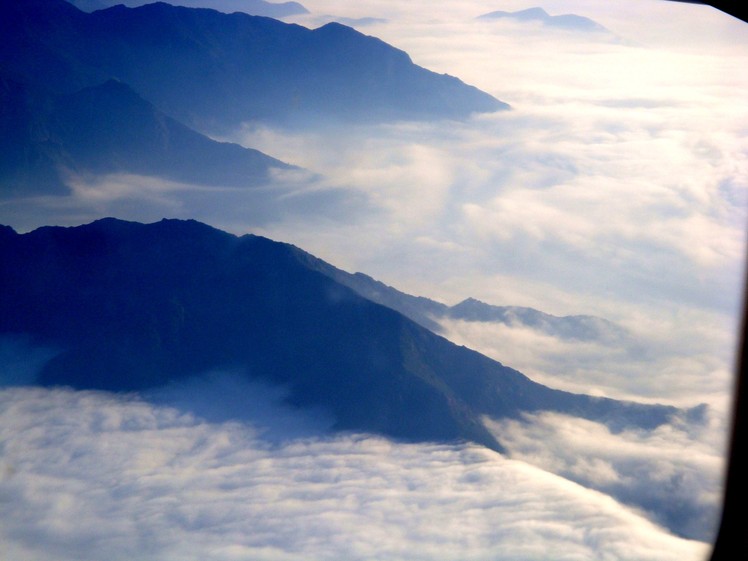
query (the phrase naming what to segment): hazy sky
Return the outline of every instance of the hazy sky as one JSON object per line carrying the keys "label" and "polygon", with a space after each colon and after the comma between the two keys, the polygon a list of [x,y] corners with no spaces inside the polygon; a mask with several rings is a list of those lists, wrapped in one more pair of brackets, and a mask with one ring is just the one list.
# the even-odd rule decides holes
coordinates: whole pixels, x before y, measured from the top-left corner
{"label": "hazy sky", "polygon": [[[385,19],[359,29],[407,51],[417,64],[461,78],[512,105],[512,111],[477,116],[465,122],[405,123],[294,132],[247,124],[230,138],[320,175],[279,175],[274,185],[252,191],[198,187],[131,175],[71,179],[72,197],[1,203],[0,220],[23,231],[44,224],[78,224],[111,214],[126,219],[195,218],[236,233],[253,232],[292,243],[344,269],[363,272],[407,292],[453,304],[469,296],[494,304],[531,306],[553,314],[594,314],[614,321],[632,333],[625,343],[566,341],[525,328],[454,321],[445,324],[445,334],[553,386],[591,393],[687,405],[712,404],[706,427],[666,426],[653,433],[610,435],[602,425],[545,415],[489,425],[500,432],[512,459],[472,447],[402,446],[366,436],[308,436],[290,416],[285,439],[260,438],[257,418],[248,424],[212,422],[167,408],[200,393],[161,396],[160,405],[91,393],[9,389],[0,392],[1,463],[0,508],[11,524],[0,529],[11,554],[29,560],[49,558],[39,547],[55,552],[55,559],[86,559],[82,552],[118,551],[111,559],[310,559],[388,559],[541,559],[551,550],[570,560],[599,558],[603,551],[612,559],[701,559],[706,546],[678,538],[652,522],[670,515],[663,510],[646,512],[646,498],[681,499],[691,524],[714,521],[719,492],[724,415],[729,392],[748,212],[748,26],[708,7],[658,1],[574,2],[377,0],[303,2],[312,13],[293,21],[316,27],[333,16]],[[574,33],[511,20],[476,21],[474,17],[496,10],[514,11],[539,5],[552,15],[574,13],[594,19],[611,33]],[[21,351],[0,347],[5,365]]]}

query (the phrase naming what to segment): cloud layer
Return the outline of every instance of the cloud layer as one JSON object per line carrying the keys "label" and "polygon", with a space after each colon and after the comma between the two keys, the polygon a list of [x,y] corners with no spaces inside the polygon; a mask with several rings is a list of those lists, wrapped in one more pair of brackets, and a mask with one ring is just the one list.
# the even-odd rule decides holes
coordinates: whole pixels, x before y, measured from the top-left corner
{"label": "cloud layer", "polygon": [[262,440],[252,427],[237,423],[212,424],[169,407],[150,405],[138,399],[91,392],[19,388],[0,391],[1,458],[0,509],[4,522],[0,534],[6,559],[77,561],[100,559],[191,560],[457,559],[540,560],[552,555],[559,559],[699,560],[707,553],[706,544],[676,538],[612,499],[520,461],[509,460],[477,446],[406,445],[364,435],[297,439],[274,445]]}
{"label": "cloud layer", "polygon": [[593,489],[598,490],[645,511],[657,521],[681,535],[711,542],[715,536],[721,502],[724,444],[724,427],[719,419],[713,418],[705,424],[691,424],[683,420],[672,425],[664,425],[652,431],[624,431],[613,435],[605,425],[552,413],[544,413],[537,415],[528,415],[522,420],[487,421],[488,426],[501,437],[512,458],[525,461]]}

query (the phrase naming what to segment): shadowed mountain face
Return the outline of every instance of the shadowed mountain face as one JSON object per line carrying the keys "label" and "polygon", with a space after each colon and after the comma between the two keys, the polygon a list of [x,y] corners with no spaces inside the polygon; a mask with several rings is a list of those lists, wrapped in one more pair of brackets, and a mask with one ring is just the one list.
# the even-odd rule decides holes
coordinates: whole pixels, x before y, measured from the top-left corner
{"label": "shadowed mountain face", "polygon": [[335,22],[315,30],[240,13],[226,14],[211,10],[183,8],[157,3],[131,9],[121,5],[88,14],[61,0],[31,0],[24,2],[0,1],[0,59],[5,70],[58,93],[71,93],[116,77],[164,112],[199,130],[219,130],[255,119],[297,124],[319,119],[366,120],[436,118],[462,118],[473,112],[497,111],[507,105],[451,76],[436,74],[413,64],[406,53]]}
{"label": "shadowed mountain face", "polygon": [[86,174],[127,173],[153,176],[195,184],[246,187],[268,182],[271,168],[288,169],[292,167],[257,151],[233,144],[216,142],[194,131],[165,115],[122,83],[113,80],[69,95],[55,95],[43,89],[5,78],[0,74],[0,128],[3,132],[0,142],[0,196],[43,193],[67,193],[64,173]]}
{"label": "shadowed mountain face", "polygon": [[337,429],[369,431],[407,440],[471,440],[501,451],[501,444],[483,427],[482,416],[515,417],[524,412],[552,410],[604,422],[615,429],[631,426],[651,428],[667,421],[677,410],[671,407],[629,403],[562,392],[537,384],[518,372],[466,348],[455,345],[388,308],[369,301],[317,270],[314,258],[294,247],[254,236],[236,237],[193,221],[165,221],[149,225],[106,219],[76,228],[45,227],[21,236],[9,228],[0,229],[0,335],[30,335],[36,343],[62,350],[42,369],[40,383],[121,391],[153,388],[220,368],[243,371],[247,376],[287,386],[291,405],[323,407],[335,416]]}

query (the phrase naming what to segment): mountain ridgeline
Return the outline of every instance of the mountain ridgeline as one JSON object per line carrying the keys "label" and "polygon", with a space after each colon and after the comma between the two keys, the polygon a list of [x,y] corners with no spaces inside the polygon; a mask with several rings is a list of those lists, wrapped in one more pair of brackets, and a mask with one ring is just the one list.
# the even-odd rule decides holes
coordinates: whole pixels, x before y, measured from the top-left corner
{"label": "mountain ridgeline", "polygon": [[363,297],[397,311],[415,322],[432,331],[442,332],[441,322],[445,320],[460,320],[470,322],[499,323],[514,327],[526,327],[561,339],[583,341],[621,342],[631,337],[630,333],[619,325],[600,317],[588,315],[555,316],[529,307],[513,306],[497,306],[485,303],[473,298],[468,298],[452,306],[424,297],[409,295],[359,272],[352,274],[337,268],[313,256],[309,256],[307,262],[308,266],[350,288]]}
{"label": "mountain ridgeline", "polygon": [[168,115],[200,131],[233,128],[246,121],[269,121],[291,124],[330,119],[343,122],[400,119],[463,118],[473,112],[488,112],[507,108],[506,104],[454,77],[434,73],[412,63],[407,53],[335,22],[314,30],[264,17],[155,3],[131,9],[120,5],[88,14],[61,0],[0,1],[0,69],[57,93],[70,93],[117,78]]}
{"label": "mountain ridgeline", "polygon": [[149,225],[106,219],[75,228],[45,227],[22,235],[5,226],[0,233],[0,337],[28,337],[35,343],[61,351],[41,371],[38,383],[119,391],[144,390],[220,369],[244,372],[245,376],[284,386],[289,389],[288,403],[298,406],[321,406],[335,416],[337,429],[373,432],[410,441],[470,440],[501,451],[501,443],[483,426],[483,416],[516,418],[525,412],[556,411],[606,423],[615,430],[630,426],[652,428],[670,420],[679,410],[669,406],[639,404],[557,391],[536,383],[516,371],[467,348],[452,343],[389,308],[370,301],[320,271],[315,258],[297,248],[253,235],[237,237],[194,221],[166,220]]}
{"label": "mountain ridgeline", "polygon": [[13,80],[0,74],[0,128],[4,133],[0,139],[0,183],[3,187],[0,193],[3,197],[44,193],[64,194],[69,191],[65,181],[70,174],[81,176],[117,173],[137,174],[193,184],[238,187],[251,187],[269,182],[273,169],[291,169],[291,166],[257,151],[234,144],[214,141],[167,116],[121,82],[113,80],[66,95],[52,93],[45,89]]}

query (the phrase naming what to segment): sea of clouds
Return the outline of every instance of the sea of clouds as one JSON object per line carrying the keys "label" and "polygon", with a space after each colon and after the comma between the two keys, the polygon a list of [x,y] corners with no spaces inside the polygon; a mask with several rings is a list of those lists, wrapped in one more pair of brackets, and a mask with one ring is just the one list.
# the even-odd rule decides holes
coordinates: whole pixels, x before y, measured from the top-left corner
{"label": "sea of clouds", "polygon": [[610,559],[640,561],[701,560],[709,549],[705,543],[678,538],[618,501],[520,460],[510,459],[475,445],[403,444],[364,434],[319,435],[277,440],[263,440],[261,427],[239,421],[209,422],[183,410],[144,401],[138,397],[60,389],[10,388],[0,391],[0,534],[0,552],[4,559],[79,561],[106,559],[175,560],[373,560],[540,560],[549,558],[568,560]]}
{"label": "sea of clouds", "polygon": [[[575,391],[688,406],[707,401],[710,408],[706,426],[667,425],[652,433],[609,433],[602,425],[546,414],[515,421],[487,421],[507,446],[508,458],[474,446],[406,445],[367,435],[330,435],[330,420],[318,412],[300,418],[280,405],[282,390],[253,387],[255,417],[228,419],[199,406],[199,392],[239,396],[233,377],[212,377],[209,384],[169,389],[143,397],[14,387],[0,392],[0,510],[5,523],[0,531],[0,557],[26,560],[107,559],[545,559],[551,551],[556,559],[703,560],[707,545],[673,536],[662,523],[707,540],[716,522],[748,215],[748,77],[748,38],[742,25],[706,7],[636,0],[610,6],[596,2],[543,2],[551,15],[572,12],[593,18],[614,35],[583,36],[510,21],[475,21],[476,16],[495,10],[513,11],[537,5],[533,2],[309,1],[300,23],[322,24],[324,14],[381,19],[360,29],[407,51],[418,65],[457,76],[511,104],[513,110],[461,121],[289,130],[247,123],[230,138],[310,171],[278,174],[268,186],[251,190],[202,187],[128,175],[70,178],[71,195],[0,202],[0,221],[23,231],[46,224],[78,224],[107,215],[146,221],[168,217],[195,218],[236,233],[252,232],[294,243],[341,268],[363,272],[407,292],[453,304],[470,295],[491,304],[531,306],[553,314],[593,314],[616,322],[632,335],[624,341],[567,341],[519,326],[444,321],[444,334],[550,385]],[[23,383],[53,351],[29,350],[28,358],[13,361],[3,383]],[[5,347],[5,364],[20,351],[15,343]],[[266,418],[283,419],[274,433]]]}

